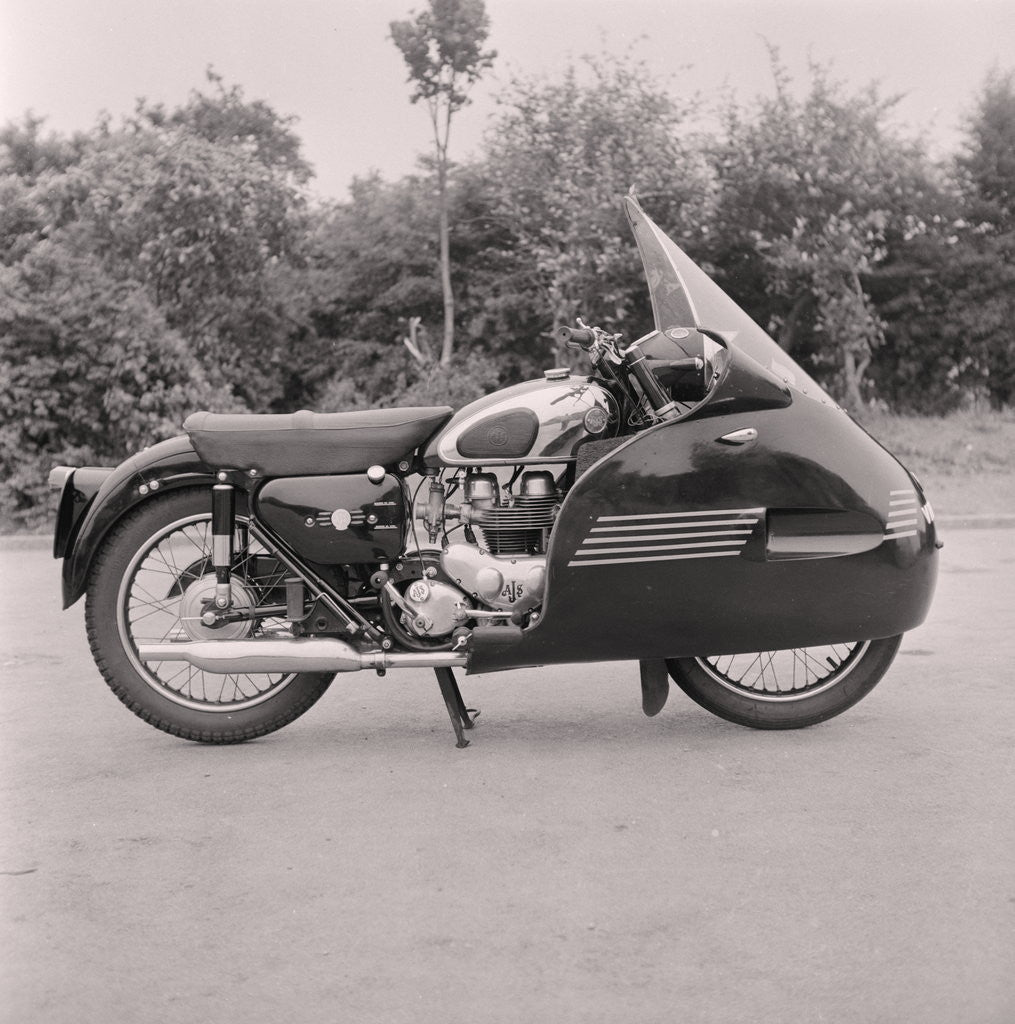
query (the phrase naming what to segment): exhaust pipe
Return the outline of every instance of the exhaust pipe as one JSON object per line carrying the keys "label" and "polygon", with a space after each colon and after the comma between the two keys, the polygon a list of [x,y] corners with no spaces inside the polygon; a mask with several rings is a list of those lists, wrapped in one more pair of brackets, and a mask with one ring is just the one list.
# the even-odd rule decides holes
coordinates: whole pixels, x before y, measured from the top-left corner
{"label": "exhaust pipe", "polygon": [[295,638],[275,640],[196,641],[192,642],[140,644],[137,649],[140,659],[145,662],[182,661],[202,670],[217,673],[349,672],[365,669],[465,667],[467,658],[464,653],[438,652],[389,653],[380,650],[360,653],[343,641],[333,638]]}

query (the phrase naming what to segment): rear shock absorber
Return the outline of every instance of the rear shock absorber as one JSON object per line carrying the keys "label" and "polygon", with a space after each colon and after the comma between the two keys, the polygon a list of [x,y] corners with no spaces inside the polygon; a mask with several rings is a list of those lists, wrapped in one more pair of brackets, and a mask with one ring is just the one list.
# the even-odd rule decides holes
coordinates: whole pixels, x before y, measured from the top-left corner
{"label": "rear shock absorber", "polygon": [[212,562],[216,575],[215,604],[218,610],[227,610],[231,604],[231,567],[233,556],[233,534],[235,522],[235,488],[229,483],[218,483],[213,486],[212,497]]}

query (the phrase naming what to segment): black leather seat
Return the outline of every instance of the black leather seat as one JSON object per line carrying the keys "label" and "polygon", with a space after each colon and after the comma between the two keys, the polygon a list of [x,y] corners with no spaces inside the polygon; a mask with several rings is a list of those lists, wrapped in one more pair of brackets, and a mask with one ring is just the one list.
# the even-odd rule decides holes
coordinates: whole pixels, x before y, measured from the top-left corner
{"label": "black leather seat", "polygon": [[259,475],[274,477],[361,472],[372,465],[391,466],[406,457],[427,440],[449,420],[452,414],[450,406],[384,409],[322,414],[303,410],[292,414],[219,414],[207,412],[196,412],[185,419],[184,426],[199,456],[213,469],[257,470]]}

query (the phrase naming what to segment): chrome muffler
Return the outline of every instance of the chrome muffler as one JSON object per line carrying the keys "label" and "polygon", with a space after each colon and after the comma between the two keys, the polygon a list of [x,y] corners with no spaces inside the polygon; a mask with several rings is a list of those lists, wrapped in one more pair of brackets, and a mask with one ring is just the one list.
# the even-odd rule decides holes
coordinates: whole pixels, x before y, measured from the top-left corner
{"label": "chrome muffler", "polygon": [[361,653],[343,641],[333,638],[294,638],[288,639],[202,641],[141,644],[137,648],[140,659],[145,662],[182,661],[202,670],[217,673],[351,672],[366,669],[466,667],[466,654],[446,652],[424,652],[392,653],[379,650]]}

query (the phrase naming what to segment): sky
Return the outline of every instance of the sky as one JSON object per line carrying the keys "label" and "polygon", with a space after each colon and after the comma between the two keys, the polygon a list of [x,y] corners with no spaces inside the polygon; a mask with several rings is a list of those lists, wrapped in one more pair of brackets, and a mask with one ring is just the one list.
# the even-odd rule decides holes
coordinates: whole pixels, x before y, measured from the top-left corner
{"label": "sky", "polygon": [[[426,0],[0,0],[0,125],[33,110],[55,131],[88,130],[103,111],[117,118],[132,111],[137,97],[176,106],[204,84],[209,65],[230,85],[241,85],[248,98],[267,100],[279,113],[296,116],[305,154],[317,172],[313,188],[322,197],[344,198],[352,177],[376,170],[391,180],[410,172],[431,145],[426,111],[410,104],[405,65],[390,39],[388,24],[424,7]],[[495,66],[474,89],[474,102],[456,117],[451,157],[464,160],[477,150],[496,110],[495,96],[514,76],[552,76],[583,54],[632,51],[653,76],[678,95],[732,90],[743,102],[772,91],[768,44],[778,47],[782,61],[799,82],[806,82],[808,62],[832,63],[834,74],[857,89],[876,79],[886,95],[902,95],[894,117],[909,130],[926,134],[934,153],[952,152],[961,144],[961,125],[990,69],[1015,70],[1015,0],[485,0],[492,28],[487,45],[499,51]]]}

